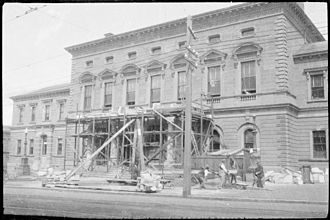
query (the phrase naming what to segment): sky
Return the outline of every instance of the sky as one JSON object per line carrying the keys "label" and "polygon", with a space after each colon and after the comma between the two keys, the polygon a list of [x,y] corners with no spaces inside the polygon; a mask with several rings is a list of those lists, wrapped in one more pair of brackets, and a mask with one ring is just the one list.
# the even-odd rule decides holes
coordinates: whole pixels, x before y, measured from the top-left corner
{"label": "sky", "polygon": [[[103,38],[106,33],[118,34],[181,18],[235,5],[240,3],[224,3],[220,2],[204,3],[178,3],[60,3],[53,4],[17,3],[5,3],[2,8],[3,15],[2,20],[2,97],[3,125],[12,125],[13,102],[9,97],[53,85],[70,82],[71,66],[71,55],[63,48],[89,41]],[[327,4],[318,2],[305,3],[305,12],[328,41],[327,12]],[[35,7],[39,9],[33,11]]]}

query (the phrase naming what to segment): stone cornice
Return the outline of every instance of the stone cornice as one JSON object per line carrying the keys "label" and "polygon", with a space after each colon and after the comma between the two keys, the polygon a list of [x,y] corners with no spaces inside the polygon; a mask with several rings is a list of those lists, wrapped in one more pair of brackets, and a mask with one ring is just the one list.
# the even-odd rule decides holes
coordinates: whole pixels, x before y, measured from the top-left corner
{"label": "stone cornice", "polygon": [[327,50],[325,51],[320,51],[309,53],[301,54],[297,55],[293,55],[294,64],[295,63],[301,63],[305,62],[316,61],[327,60],[328,58],[328,52]]}
{"label": "stone cornice", "polygon": [[[246,16],[242,16],[242,14],[248,14],[248,17],[260,17],[259,13],[266,14],[273,14],[280,11],[286,14],[290,21],[296,25],[300,32],[306,29],[307,36],[310,36],[310,41],[320,41],[320,39],[324,39],[320,33],[300,7],[295,2],[285,3],[274,3],[260,2],[258,3],[246,3],[193,16],[192,15],[193,23],[193,27],[195,31],[204,30],[206,25],[211,26],[234,23],[248,19]],[[168,29],[174,29],[170,35],[166,34],[167,37],[186,33],[185,32],[186,18],[176,20],[152,26],[116,35],[110,34],[106,34],[106,38],[104,38],[64,48],[75,57],[81,54],[118,48],[128,44],[136,45],[142,42],[148,42],[157,38],[153,36],[163,35]],[[206,22],[210,19],[216,19],[217,22]],[[160,34],[152,34],[157,31]]]}
{"label": "stone cornice", "polygon": [[13,101],[17,101],[34,100],[38,100],[38,99],[54,97],[59,96],[69,96],[70,94],[70,88],[66,88],[66,89],[54,91],[44,92],[42,92],[38,94],[31,94],[21,95],[10,97]]}

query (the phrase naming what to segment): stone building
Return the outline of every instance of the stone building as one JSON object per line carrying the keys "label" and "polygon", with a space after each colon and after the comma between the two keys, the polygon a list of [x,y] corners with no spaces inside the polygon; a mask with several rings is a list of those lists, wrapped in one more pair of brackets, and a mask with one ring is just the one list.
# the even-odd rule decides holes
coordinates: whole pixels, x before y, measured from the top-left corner
{"label": "stone building", "polygon": [[3,140],[2,144],[3,158],[3,170],[7,170],[7,165],[9,156],[9,152],[10,146],[9,148],[10,142],[10,126],[3,126]]}
{"label": "stone building", "polygon": [[[211,132],[217,140],[208,151],[217,151],[223,149],[247,148],[252,150],[261,160],[266,170],[287,167],[297,169],[305,163],[322,168],[328,167],[328,55],[327,44],[322,35],[304,12],[302,6],[293,2],[263,3],[246,3],[227,8],[192,16],[192,27],[197,37],[191,45],[200,55],[200,63],[192,73],[192,99],[196,101],[202,97],[205,102],[205,117],[212,115],[215,123]],[[157,108],[176,108],[184,103],[187,65],[184,55],[187,51],[186,46],[186,19],[180,19],[120,34],[107,33],[104,38],[64,48],[72,55],[72,67],[70,93],[66,92],[66,111],[68,115],[67,130],[65,166],[70,167],[75,165],[75,158],[85,155],[83,148],[99,141],[98,147],[105,141],[90,131],[103,126],[94,122],[100,114],[109,118],[116,113],[138,108],[144,109]],[[90,124],[80,125],[82,118],[88,118]],[[24,137],[24,126],[20,126],[19,134]],[[174,146],[180,145],[181,140],[176,138]],[[161,146],[168,137],[164,137],[160,142]],[[18,116],[16,104],[14,118]],[[59,137],[50,132],[48,136]],[[111,157],[112,152],[104,153]]]}
{"label": "stone building", "polygon": [[11,145],[9,152],[8,173],[11,175],[22,175],[21,164],[22,166],[22,158],[27,158],[28,163],[31,173],[34,171],[47,169],[51,166],[63,168],[63,160],[65,153],[64,145],[65,137],[65,119],[67,115],[67,100],[69,99],[70,91],[70,83],[48,87],[24,94],[11,97],[14,103],[13,110],[13,118],[11,130]]}

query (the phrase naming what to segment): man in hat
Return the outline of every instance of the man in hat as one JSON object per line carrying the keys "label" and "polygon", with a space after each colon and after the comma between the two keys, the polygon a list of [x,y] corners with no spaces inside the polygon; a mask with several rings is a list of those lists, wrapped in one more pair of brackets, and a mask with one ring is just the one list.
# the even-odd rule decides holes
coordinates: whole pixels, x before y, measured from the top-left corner
{"label": "man in hat", "polygon": [[209,168],[207,165],[205,168],[201,168],[201,169],[196,177],[197,177],[198,180],[200,184],[200,188],[203,189],[207,188],[205,186],[206,178],[209,172]]}
{"label": "man in hat", "polygon": [[257,166],[255,170],[255,175],[257,178],[257,187],[263,188],[263,184],[262,179],[264,176],[263,166],[261,165],[260,161],[257,161]]}
{"label": "man in hat", "polygon": [[220,185],[217,187],[221,189],[225,185],[226,181],[226,176],[228,175],[228,171],[225,166],[225,160],[224,161],[223,159],[219,165],[219,169]]}

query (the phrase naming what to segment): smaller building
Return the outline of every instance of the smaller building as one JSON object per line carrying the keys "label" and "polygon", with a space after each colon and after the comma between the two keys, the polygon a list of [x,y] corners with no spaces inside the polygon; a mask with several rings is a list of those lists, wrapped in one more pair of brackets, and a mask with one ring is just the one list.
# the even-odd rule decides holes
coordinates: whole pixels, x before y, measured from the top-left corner
{"label": "smaller building", "polygon": [[3,126],[3,142],[2,146],[3,154],[3,170],[5,171],[7,170],[7,166],[9,155],[10,136],[10,131],[11,127],[9,126]]}
{"label": "smaller building", "polygon": [[60,167],[63,165],[64,155],[65,125],[65,120],[67,113],[67,101],[70,94],[70,82],[41,89],[28,93],[12,97],[10,98],[14,101],[13,108],[13,118],[11,132],[11,136],[9,152],[8,170],[8,174],[16,176],[22,175],[21,168],[22,162],[27,160],[31,174],[35,171],[42,170],[52,167]]}

